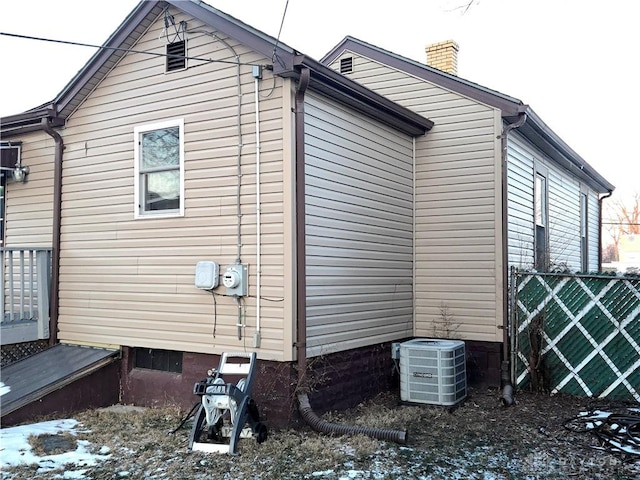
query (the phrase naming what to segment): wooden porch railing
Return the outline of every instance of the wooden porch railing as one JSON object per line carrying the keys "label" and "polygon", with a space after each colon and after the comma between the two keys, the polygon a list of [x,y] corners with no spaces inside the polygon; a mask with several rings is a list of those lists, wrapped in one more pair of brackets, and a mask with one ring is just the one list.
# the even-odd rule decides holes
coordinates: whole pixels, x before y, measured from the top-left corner
{"label": "wooden porch railing", "polygon": [[1,247],[3,261],[0,264],[1,271],[3,299],[0,303],[1,345],[25,342],[49,338],[49,304],[51,280],[51,248],[35,247]]}

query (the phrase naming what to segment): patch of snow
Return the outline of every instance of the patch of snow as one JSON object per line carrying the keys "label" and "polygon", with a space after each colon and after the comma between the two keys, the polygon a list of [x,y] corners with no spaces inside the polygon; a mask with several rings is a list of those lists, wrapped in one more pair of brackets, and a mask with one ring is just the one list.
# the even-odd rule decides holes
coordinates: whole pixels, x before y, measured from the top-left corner
{"label": "patch of snow", "polygon": [[[38,473],[42,473],[63,468],[67,465],[74,465],[80,467],[93,466],[99,461],[110,458],[110,455],[99,455],[93,454],[88,451],[89,442],[80,440],[77,441],[77,447],[75,451],[52,455],[46,455],[40,456],[34,453],[28,442],[29,436],[47,434],[54,435],[68,432],[73,435],[77,435],[76,429],[78,422],[72,419],[62,419],[26,425],[0,429],[0,443],[2,447],[0,451],[0,470],[4,470],[9,467],[21,465],[38,465]],[[85,470],[67,470],[62,478],[69,479],[84,478]]]}
{"label": "patch of snow", "polygon": [[365,474],[365,472],[361,470],[350,470],[346,472],[345,472],[347,476],[343,476],[339,477],[339,480],[345,480],[361,478],[360,476]]}
{"label": "patch of snow", "polygon": [[594,420],[599,419],[605,419],[611,415],[611,412],[596,410],[594,411],[584,411],[579,413],[578,416],[581,417],[589,417],[589,418]]}
{"label": "patch of snow", "polygon": [[0,382],[0,396],[4,395],[10,392],[11,390],[11,388],[3,383],[4,382]]}
{"label": "patch of snow", "polygon": [[83,479],[85,478],[84,474],[88,471],[86,470],[79,470],[75,471],[68,471],[64,472],[64,474],[60,476],[57,476],[57,478],[61,478],[66,480],[69,479]]}

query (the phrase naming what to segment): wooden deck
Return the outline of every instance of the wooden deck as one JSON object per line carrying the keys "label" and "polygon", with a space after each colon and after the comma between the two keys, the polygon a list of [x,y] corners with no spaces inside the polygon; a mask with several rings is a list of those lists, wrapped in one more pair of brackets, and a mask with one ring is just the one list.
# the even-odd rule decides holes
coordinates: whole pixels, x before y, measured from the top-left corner
{"label": "wooden deck", "polygon": [[51,291],[51,249],[38,247],[2,247],[0,251],[3,255],[0,264],[0,277],[2,281],[2,301],[0,301],[0,345],[7,345],[45,339],[49,339],[49,303]]}
{"label": "wooden deck", "polygon": [[0,372],[0,381],[4,384],[3,389],[8,391],[0,397],[1,403],[1,416],[4,417],[14,411],[40,399],[49,394],[79,379],[89,375],[99,369],[115,361],[118,357],[120,351],[99,348],[62,344],[58,344],[48,349],[2,368]]}

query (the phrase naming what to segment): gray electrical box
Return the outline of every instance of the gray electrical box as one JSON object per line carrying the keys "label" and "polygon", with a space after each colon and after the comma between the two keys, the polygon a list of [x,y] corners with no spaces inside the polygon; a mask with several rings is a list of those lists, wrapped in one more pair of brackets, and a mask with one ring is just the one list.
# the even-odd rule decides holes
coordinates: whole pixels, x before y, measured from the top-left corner
{"label": "gray electrical box", "polygon": [[397,342],[393,342],[391,345],[391,358],[394,360],[399,360],[400,358],[400,347],[401,343]]}
{"label": "gray electrical box", "polygon": [[219,277],[219,266],[216,262],[210,261],[199,261],[196,266],[195,277],[195,286],[200,289],[211,290],[218,287]]}
{"label": "gray electrical box", "polygon": [[248,292],[248,267],[244,264],[234,264],[226,267],[223,277],[223,284],[226,288],[226,295],[235,296],[246,296]]}

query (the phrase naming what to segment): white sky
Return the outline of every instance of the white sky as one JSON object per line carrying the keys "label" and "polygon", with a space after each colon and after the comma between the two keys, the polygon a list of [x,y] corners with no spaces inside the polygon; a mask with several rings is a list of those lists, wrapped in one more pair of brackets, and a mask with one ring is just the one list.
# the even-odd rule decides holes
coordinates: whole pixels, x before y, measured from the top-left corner
{"label": "white sky", "polygon": [[[547,124],[618,189],[613,197],[624,200],[631,192],[640,192],[640,156],[637,144],[637,114],[640,110],[640,26],[640,2],[633,0],[477,0],[465,14],[458,8],[467,0],[396,0],[389,2],[365,0],[290,0],[280,40],[318,60],[348,34],[417,61],[425,61],[424,46],[430,43],[454,38],[459,43],[458,76],[518,98],[530,105]],[[93,53],[92,49],[0,37],[0,116],[18,113],[53,99]],[[137,4],[137,0],[112,0],[108,2],[65,0],[0,1],[0,31],[101,45]],[[207,0],[209,4],[272,36],[277,36],[286,0]]]}

